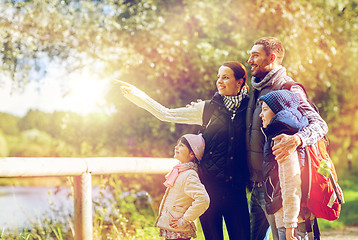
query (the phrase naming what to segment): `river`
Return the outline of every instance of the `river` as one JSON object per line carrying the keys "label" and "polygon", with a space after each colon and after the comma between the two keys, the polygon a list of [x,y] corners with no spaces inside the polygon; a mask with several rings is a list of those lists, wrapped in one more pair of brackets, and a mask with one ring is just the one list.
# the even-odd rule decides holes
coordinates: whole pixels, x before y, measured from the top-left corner
{"label": "river", "polygon": [[[0,186],[0,232],[4,230],[8,232],[20,231],[25,228],[32,229],[34,226],[45,225],[46,220],[54,220],[54,222],[62,223],[63,226],[68,226],[71,219],[74,215],[74,202],[71,196],[71,190],[69,186],[59,188],[53,187],[17,186]],[[103,189],[98,186],[92,186],[92,199],[99,204],[101,209],[106,209],[106,213],[103,213],[106,219],[112,211],[112,206],[111,202],[114,200],[114,196],[108,188]],[[141,191],[134,194],[127,192],[122,193],[123,197],[130,195],[146,201],[148,203],[152,201],[145,191]],[[95,205],[93,205],[93,211],[95,211]],[[102,212],[98,208],[97,211]]]}
{"label": "river", "polygon": [[0,226],[1,230],[5,229],[10,230],[26,228],[30,228],[36,224],[40,223],[45,219],[59,219],[60,216],[64,218],[73,212],[73,200],[69,198],[70,188],[65,188],[57,189],[54,187],[36,187],[32,186],[28,187],[15,186],[17,187],[9,186],[0,186]]}

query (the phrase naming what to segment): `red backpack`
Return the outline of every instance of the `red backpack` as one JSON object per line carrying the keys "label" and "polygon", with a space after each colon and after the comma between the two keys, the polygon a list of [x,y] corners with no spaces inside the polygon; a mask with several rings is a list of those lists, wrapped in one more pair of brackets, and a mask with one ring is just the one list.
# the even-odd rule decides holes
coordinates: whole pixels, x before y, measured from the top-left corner
{"label": "red backpack", "polygon": [[[305,149],[305,156],[303,161],[300,161],[301,167],[301,190],[302,194],[301,199],[301,206],[300,215],[305,221],[306,230],[310,235],[313,231],[314,239],[320,239],[320,234],[317,222],[317,218],[321,218],[332,221],[338,219],[341,211],[341,204],[344,203],[343,191],[338,184],[338,180],[335,168],[327,150],[328,141],[326,136],[313,145],[307,146]],[[299,85],[305,92],[307,97],[307,93],[303,85],[293,81],[290,81],[285,83],[282,89],[291,90],[292,85]],[[313,229],[312,229],[309,216],[311,212],[316,217],[314,220]],[[307,98],[308,101],[315,111],[319,113],[318,108]]]}
{"label": "red backpack", "polygon": [[301,205],[301,209],[305,207],[317,217],[332,221],[338,219],[341,211],[341,205],[344,201],[342,189],[338,186],[338,179],[334,165],[327,151],[327,141],[324,139],[320,139],[316,144],[306,147],[305,166],[301,166],[301,186],[302,192]]}

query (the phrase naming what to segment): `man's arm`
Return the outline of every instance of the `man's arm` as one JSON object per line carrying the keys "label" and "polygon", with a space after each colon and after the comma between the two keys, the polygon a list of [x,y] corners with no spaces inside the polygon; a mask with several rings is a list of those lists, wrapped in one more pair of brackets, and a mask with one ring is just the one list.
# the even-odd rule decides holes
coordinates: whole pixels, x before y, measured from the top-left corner
{"label": "man's arm", "polygon": [[302,147],[306,147],[315,143],[326,135],[328,131],[328,127],[327,124],[315,110],[308,101],[304,90],[298,85],[291,86],[291,91],[298,95],[300,98],[300,105],[298,109],[304,116],[306,116],[310,124],[299,132],[297,134],[300,138],[302,142]]}
{"label": "man's arm", "polygon": [[325,121],[321,117],[313,108],[308,101],[306,95],[305,91],[298,85],[294,85],[291,87],[291,91],[296,94],[300,97],[300,105],[298,109],[304,116],[306,116],[310,124],[299,132],[293,135],[289,135],[283,134],[277,136],[273,140],[281,142],[272,148],[276,160],[280,162],[286,160],[288,156],[294,152],[298,146],[306,147],[313,144],[323,137],[328,131],[328,127]]}

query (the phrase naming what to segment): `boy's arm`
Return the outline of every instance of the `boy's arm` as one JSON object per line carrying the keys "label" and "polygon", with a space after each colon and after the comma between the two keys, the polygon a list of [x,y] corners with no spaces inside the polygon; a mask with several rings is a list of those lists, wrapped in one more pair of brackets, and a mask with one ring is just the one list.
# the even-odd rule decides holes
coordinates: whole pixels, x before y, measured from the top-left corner
{"label": "boy's arm", "polygon": [[281,188],[282,197],[283,213],[283,222],[285,228],[293,228],[297,227],[298,218],[300,209],[301,195],[301,185],[300,170],[297,152],[295,152],[289,156],[286,161],[282,162],[283,163],[278,163],[279,179]]}

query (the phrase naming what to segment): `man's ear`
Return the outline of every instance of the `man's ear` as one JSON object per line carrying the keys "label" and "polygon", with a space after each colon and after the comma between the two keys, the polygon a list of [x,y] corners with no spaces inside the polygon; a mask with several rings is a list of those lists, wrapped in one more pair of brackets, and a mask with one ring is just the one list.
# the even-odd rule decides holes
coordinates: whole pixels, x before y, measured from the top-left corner
{"label": "man's ear", "polygon": [[276,61],[277,57],[276,53],[271,53],[270,56],[270,63],[274,63]]}

